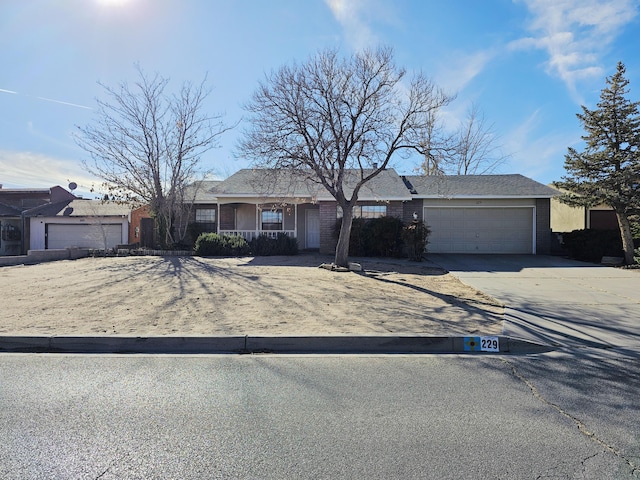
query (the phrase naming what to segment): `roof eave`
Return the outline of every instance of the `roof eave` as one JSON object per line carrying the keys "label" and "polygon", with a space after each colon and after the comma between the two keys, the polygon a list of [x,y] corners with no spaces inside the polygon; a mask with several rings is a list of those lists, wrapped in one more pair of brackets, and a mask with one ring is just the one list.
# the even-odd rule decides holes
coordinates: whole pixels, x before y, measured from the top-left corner
{"label": "roof eave", "polygon": [[544,199],[549,198],[553,198],[558,195],[547,194],[519,195],[458,195],[454,194],[450,195],[434,195],[416,194],[411,198],[424,199],[526,199],[539,198]]}

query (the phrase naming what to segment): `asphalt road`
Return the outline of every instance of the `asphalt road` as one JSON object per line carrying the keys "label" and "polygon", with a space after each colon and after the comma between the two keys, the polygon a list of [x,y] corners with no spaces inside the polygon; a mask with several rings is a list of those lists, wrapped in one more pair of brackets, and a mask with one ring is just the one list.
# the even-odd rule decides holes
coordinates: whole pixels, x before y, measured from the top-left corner
{"label": "asphalt road", "polygon": [[208,478],[499,479],[611,479],[640,478],[640,440],[639,413],[640,383],[638,358],[597,351],[597,357],[556,353],[524,357],[476,356],[268,356],[58,355],[0,354],[0,479],[204,479]]}

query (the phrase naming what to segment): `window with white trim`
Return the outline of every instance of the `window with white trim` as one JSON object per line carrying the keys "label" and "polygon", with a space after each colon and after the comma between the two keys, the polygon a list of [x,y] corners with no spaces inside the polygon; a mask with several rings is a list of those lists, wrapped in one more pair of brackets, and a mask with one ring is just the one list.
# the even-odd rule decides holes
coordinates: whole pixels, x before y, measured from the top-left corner
{"label": "window with white trim", "polygon": [[283,213],[282,209],[270,209],[268,210],[262,210],[261,215],[261,229],[264,230],[274,231],[283,230]]}

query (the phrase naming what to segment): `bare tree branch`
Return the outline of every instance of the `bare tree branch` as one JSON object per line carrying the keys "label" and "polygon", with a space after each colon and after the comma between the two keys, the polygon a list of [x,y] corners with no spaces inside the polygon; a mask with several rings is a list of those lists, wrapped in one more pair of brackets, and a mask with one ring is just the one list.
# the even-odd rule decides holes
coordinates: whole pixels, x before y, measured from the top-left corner
{"label": "bare tree branch", "polygon": [[446,157],[450,172],[458,175],[479,174],[490,174],[507,162],[510,156],[504,153],[499,142],[499,137],[496,133],[493,124],[488,124],[483,113],[474,103],[469,110],[466,119],[462,122],[454,138],[454,150]]}
{"label": "bare tree branch", "polygon": [[78,145],[90,154],[91,161],[84,161],[85,169],[105,182],[114,197],[123,200],[133,200],[150,205],[152,213],[157,219],[163,246],[167,246],[185,239],[186,229],[176,231],[175,227],[185,225],[181,220],[189,213],[191,205],[185,195],[185,188],[205,176],[208,172],[200,168],[200,158],[203,153],[217,146],[217,138],[230,128],[224,125],[219,115],[208,115],[203,113],[205,100],[211,92],[206,87],[206,78],[199,84],[184,83],[177,95],[168,96],[164,92],[170,80],[158,74],[147,76],[140,67],[136,66],[139,77],[132,87],[123,81],[116,89],[100,84],[105,90],[108,100],[98,100],[97,116],[94,122],[84,127],[78,127],[75,137]]}

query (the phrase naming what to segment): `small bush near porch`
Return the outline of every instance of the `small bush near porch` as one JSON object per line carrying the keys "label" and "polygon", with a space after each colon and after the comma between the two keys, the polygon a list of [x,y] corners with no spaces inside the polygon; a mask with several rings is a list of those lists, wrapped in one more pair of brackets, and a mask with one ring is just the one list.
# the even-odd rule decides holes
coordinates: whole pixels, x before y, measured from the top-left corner
{"label": "small bush near porch", "polygon": [[244,238],[240,236],[223,236],[216,233],[203,233],[196,240],[194,248],[194,254],[201,256],[244,256],[250,254],[250,246]]}
{"label": "small bush near porch", "polygon": [[296,255],[298,252],[298,244],[296,238],[295,238],[283,233],[278,233],[275,238],[265,235],[261,235],[251,240],[250,244],[253,255],[258,256],[287,255]]}
{"label": "small bush near porch", "polygon": [[203,233],[197,238],[194,249],[194,254],[201,256],[243,256],[250,255],[259,256],[282,255],[294,255],[298,253],[298,244],[296,239],[280,232],[276,237],[272,237],[265,235],[260,235],[249,242],[247,242],[243,236],[235,236],[221,235],[214,233]]}

